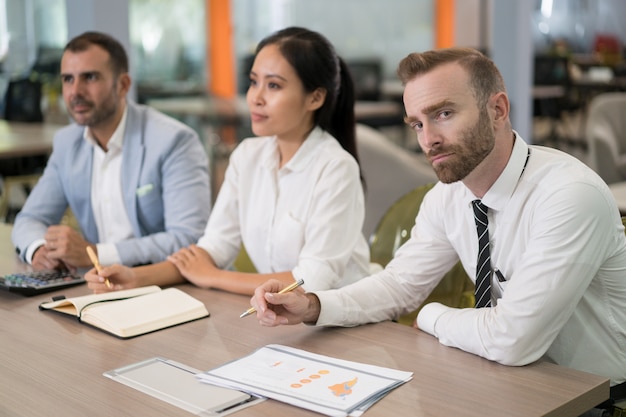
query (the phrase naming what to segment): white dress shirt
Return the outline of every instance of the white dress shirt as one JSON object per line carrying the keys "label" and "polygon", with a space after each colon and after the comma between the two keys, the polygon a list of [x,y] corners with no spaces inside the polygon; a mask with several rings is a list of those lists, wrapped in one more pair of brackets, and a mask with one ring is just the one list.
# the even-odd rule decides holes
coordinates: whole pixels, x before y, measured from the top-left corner
{"label": "white dress shirt", "polygon": [[219,268],[225,268],[235,259],[243,242],[249,256],[259,273],[267,273],[291,271],[296,279],[304,279],[304,288],[308,290],[337,288],[357,280],[369,274],[369,249],[362,232],[364,217],[364,196],[357,163],[332,136],[316,127],[290,161],[280,169],[278,145],[274,137],[247,138],[232,153],[222,186],[203,236],[197,244],[209,252]]}
{"label": "white dress shirt", "polygon": [[[543,357],[558,364],[608,377],[613,385],[626,380],[626,239],[617,206],[606,184],[590,169],[573,157],[554,149],[531,146],[528,162],[524,168],[529,146],[518,136],[510,159],[504,171],[481,201],[489,208],[489,226],[492,268],[501,270],[506,280],[502,283],[492,280],[493,295],[497,302],[493,308],[469,309],[451,308],[435,302],[427,305],[418,314],[418,328],[437,337],[441,343],[508,365],[525,365]],[[385,270],[340,291],[317,293],[322,307],[318,325],[354,325],[394,318],[418,307],[447,271],[460,259],[468,275],[474,280],[478,245],[471,204],[476,197],[460,182],[449,184],[438,183],[425,197],[408,242],[400,248]]]}
{"label": "white dress shirt", "polygon": [[99,241],[97,245],[98,257],[101,264],[108,265],[122,262],[114,243],[134,237],[132,228],[123,199],[121,172],[122,158],[122,150],[127,114],[126,108],[121,120],[108,143],[106,152],[99,146],[91,134],[89,128],[85,129],[84,138],[93,145],[93,158],[91,188],[91,198],[95,221],[98,231]]}

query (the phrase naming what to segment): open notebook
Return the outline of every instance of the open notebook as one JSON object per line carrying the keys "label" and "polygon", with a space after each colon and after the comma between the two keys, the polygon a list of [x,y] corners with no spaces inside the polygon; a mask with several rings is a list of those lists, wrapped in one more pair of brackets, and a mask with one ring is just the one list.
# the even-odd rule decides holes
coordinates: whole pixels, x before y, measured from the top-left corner
{"label": "open notebook", "polygon": [[176,288],[168,288],[163,290],[157,286],[149,286],[132,289],[77,297],[51,301],[39,305],[40,310],[49,310],[77,317],[80,322],[85,323],[121,338],[129,338],[209,316],[209,313],[202,302]]}

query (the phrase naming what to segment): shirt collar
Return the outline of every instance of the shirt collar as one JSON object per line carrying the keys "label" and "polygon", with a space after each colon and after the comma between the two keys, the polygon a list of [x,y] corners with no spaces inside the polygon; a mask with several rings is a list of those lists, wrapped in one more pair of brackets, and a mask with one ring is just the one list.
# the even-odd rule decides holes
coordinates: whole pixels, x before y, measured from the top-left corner
{"label": "shirt collar", "polygon": [[[107,147],[109,151],[114,150],[121,150],[123,143],[125,128],[127,119],[128,107],[126,105],[121,119],[111,137],[108,143]],[[83,132],[83,137],[87,142],[91,144],[95,147],[99,147],[99,145],[95,139],[92,135],[89,127],[86,127]]]}
{"label": "shirt collar", "polygon": [[[283,166],[280,170],[296,172],[304,170],[307,165],[313,158],[315,154],[314,150],[319,144],[325,140],[327,135],[325,133],[319,126],[316,126],[309,134],[295,154],[288,163]],[[278,144],[275,135],[272,139],[274,145],[265,157],[265,161],[264,165],[269,169],[274,169],[278,170],[279,162]]]}
{"label": "shirt collar", "polygon": [[513,131],[515,138],[513,149],[506,167],[496,181],[482,198],[482,202],[490,209],[499,210],[503,209],[513,194],[527,163],[527,158],[529,154],[529,147],[517,132]]}

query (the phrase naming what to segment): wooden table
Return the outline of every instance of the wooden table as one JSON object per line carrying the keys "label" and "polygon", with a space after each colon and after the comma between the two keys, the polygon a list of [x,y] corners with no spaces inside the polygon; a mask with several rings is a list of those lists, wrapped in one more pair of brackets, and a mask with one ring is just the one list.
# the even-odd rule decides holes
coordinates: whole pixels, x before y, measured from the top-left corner
{"label": "wooden table", "polygon": [[[339,358],[415,372],[413,380],[395,390],[366,412],[365,416],[515,416],[576,416],[609,397],[608,379],[543,362],[521,367],[507,367],[440,344],[431,336],[403,325],[387,322],[351,328],[318,328],[304,325],[275,328],[261,328],[254,318],[239,319],[238,315],[249,307],[249,297],[182,285],[182,289],[205,303],[212,315],[208,318],[124,341],[80,323],[68,316],[38,309],[39,304],[56,293],[29,298],[10,293],[0,292],[1,335],[0,350],[0,415],[15,416],[190,416],[187,412],[102,376],[104,372],[157,356],[173,360],[201,370],[207,370],[248,354],[266,344],[277,343]],[[318,414],[269,400],[237,412],[234,416],[314,416]],[[0,264],[4,270],[16,267],[15,254],[5,243],[11,227],[1,226]],[[88,294],[87,287],[81,286],[63,292],[67,297]]]}

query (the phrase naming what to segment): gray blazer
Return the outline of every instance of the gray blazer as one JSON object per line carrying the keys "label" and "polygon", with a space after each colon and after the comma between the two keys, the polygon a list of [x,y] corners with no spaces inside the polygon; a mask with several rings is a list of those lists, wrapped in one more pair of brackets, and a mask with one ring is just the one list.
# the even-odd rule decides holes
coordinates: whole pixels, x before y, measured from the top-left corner
{"label": "gray blazer", "polygon": [[[211,198],[207,156],[197,134],[189,127],[151,108],[128,101],[128,112],[122,154],[122,186],[125,206],[134,232],[134,238],[115,243],[122,263],[129,266],[159,262],[180,248],[196,242],[203,232],[211,210]],[[100,242],[90,198],[93,146],[83,139],[84,126],[72,124],[59,130],[54,137],[53,151],[41,178],[28,197],[14,224],[12,239],[20,258],[24,261],[27,247],[36,240],[42,239],[48,226],[59,223],[68,205],[75,216],[86,240],[93,243]]]}

